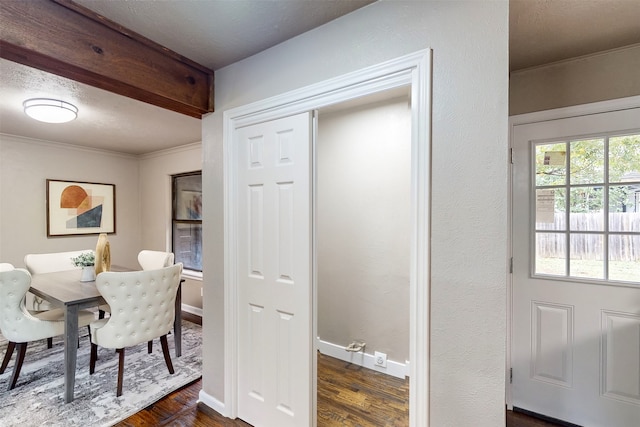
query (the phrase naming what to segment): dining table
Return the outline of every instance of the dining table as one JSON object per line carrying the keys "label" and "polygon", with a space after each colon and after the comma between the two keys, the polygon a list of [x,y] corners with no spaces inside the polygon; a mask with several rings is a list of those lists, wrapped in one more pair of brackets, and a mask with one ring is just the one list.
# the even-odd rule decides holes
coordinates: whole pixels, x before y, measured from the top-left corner
{"label": "dining table", "polygon": [[[32,275],[31,285],[29,291],[35,295],[50,302],[54,308],[62,308],[64,312],[65,331],[64,336],[64,346],[65,404],[74,401],[74,393],[78,338],[78,313],[80,309],[95,308],[106,303],[97,288],[95,281],[84,282],[80,281],[81,273],[79,269],[37,274]],[[174,337],[176,358],[181,356],[182,341],[181,316],[181,286],[185,279],[181,279],[176,295],[175,302]],[[117,266],[111,266],[110,271],[134,271],[133,269]]]}

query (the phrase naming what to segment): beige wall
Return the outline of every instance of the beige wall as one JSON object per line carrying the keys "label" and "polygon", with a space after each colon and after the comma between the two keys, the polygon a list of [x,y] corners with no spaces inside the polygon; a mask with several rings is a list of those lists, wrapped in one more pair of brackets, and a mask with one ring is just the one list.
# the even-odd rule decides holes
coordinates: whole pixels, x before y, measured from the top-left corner
{"label": "beige wall", "polygon": [[321,110],[318,121],[317,162],[317,221],[318,337],[323,341],[345,347],[355,340],[366,342],[365,353],[373,355],[376,350],[387,354],[388,359],[404,364],[409,357],[410,182],[411,160],[411,110],[408,98],[395,99],[324,114]]}
{"label": "beige wall", "polygon": [[[33,252],[51,252],[68,251],[95,247],[97,242],[96,235],[47,238],[46,231],[45,183],[48,178],[53,179],[116,184],[116,233],[108,236],[111,249],[112,263],[138,269],[137,254],[142,249],[165,250],[170,247],[171,174],[201,169],[201,143],[147,155],[141,157],[7,135],[0,134],[0,260],[22,267],[24,255]],[[188,280],[183,288],[183,303],[198,309],[202,307],[201,280]]]}
{"label": "beige wall", "polygon": [[505,393],[506,292],[507,260],[508,7],[507,1],[482,2],[472,1],[386,1],[382,0],[245,60],[216,71],[216,111],[203,119],[203,192],[205,211],[204,268],[207,281],[204,298],[203,392],[224,403],[224,257],[223,114],[225,110],[316,83],[426,48],[433,48],[433,76],[431,232],[431,331],[430,378],[431,425],[436,426],[504,426]]}
{"label": "beige wall", "polygon": [[640,44],[587,56],[511,73],[510,82],[510,115],[532,112],[640,95]]}
{"label": "beige wall", "polygon": [[0,136],[0,260],[22,267],[24,254],[35,252],[56,252],[96,248],[97,235],[82,236],[46,237],[46,225],[45,184],[47,179],[54,179],[115,184],[116,194],[116,233],[108,236],[111,248],[112,263],[130,267],[134,267],[140,242],[140,206],[138,190],[139,166],[137,157],[103,151],[86,149],[60,144],[5,135]]}
{"label": "beige wall", "polygon": [[[202,170],[202,154],[201,143],[196,143],[158,152],[147,154],[140,157],[140,178],[139,182],[140,200],[140,214],[143,219],[143,225],[141,229],[141,249],[168,251],[171,249],[171,218],[172,200],[171,175]],[[182,292],[183,304],[199,309],[203,308],[201,293],[203,281],[199,278],[195,279],[187,277]]]}

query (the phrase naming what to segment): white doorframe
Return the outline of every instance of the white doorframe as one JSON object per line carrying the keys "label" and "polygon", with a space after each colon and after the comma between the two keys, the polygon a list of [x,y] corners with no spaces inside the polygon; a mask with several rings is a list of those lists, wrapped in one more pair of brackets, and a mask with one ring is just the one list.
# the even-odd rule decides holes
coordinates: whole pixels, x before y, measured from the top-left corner
{"label": "white doorframe", "polygon": [[[411,214],[410,287],[410,427],[429,426],[430,257],[431,139],[431,50],[427,49],[297,90],[223,112],[224,193],[224,243],[225,371],[224,386],[225,416],[232,418],[237,417],[238,367],[238,344],[237,249],[237,231],[238,227],[235,201],[238,196],[236,181],[236,151],[232,143],[234,134],[238,128],[328,106],[400,86],[411,85],[412,130],[411,135],[412,154],[411,165]],[[317,315],[314,310],[313,318],[316,323]]]}
{"label": "white doorframe", "polygon": [[[585,116],[634,108],[640,108],[640,96],[629,97],[574,106],[536,112],[517,115],[509,117],[509,146],[512,150],[513,137],[516,126],[581,116]],[[513,410],[513,405],[511,393],[511,385],[509,380],[511,369],[511,344],[513,339],[512,332],[512,304],[513,286],[512,275],[508,275],[507,300],[508,305],[507,310],[508,319],[507,326],[507,362],[506,405],[509,410]],[[512,257],[513,253],[512,243],[513,239],[512,220],[512,172],[510,169],[509,192],[508,197],[510,206],[508,218],[509,234],[509,250]]]}

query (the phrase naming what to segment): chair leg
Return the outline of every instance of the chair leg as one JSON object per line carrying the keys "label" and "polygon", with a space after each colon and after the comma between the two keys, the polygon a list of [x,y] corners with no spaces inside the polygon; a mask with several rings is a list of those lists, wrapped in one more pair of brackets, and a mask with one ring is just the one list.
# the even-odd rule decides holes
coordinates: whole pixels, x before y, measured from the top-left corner
{"label": "chair leg", "polygon": [[167,336],[163,334],[160,338],[162,348],[166,364],[170,374],[174,374],[174,370],[171,359],[168,346],[167,340]]}
{"label": "chair leg", "polygon": [[119,354],[119,365],[118,372],[117,393],[117,397],[122,396],[123,376],[124,365],[125,349],[123,348],[121,349],[116,349]]}
{"label": "chair leg", "polygon": [[91,345],[90,360],[90,375],[92,375],[95,371],[95,365],[97,357],[97,345],[92,343]]}
{"label": "chair leg", "polygon": [[23,362],[25,356],[27,345],[26,341],[23,343],[17,343],[17,354],[13,372],[12,376],[10,380],[8,390],[12,390],[15,386],[20,373]]}
{"label": "chair leg", "polygon": [[151,340],[149,340],[148,343],[148,354],[151,354],[152,352],[153,345],[153,341]]}
{"label": "chair leg", "polygon": [[16,342],[9,342],[5,354],[2,364],[0,367],[0,374],[4,374],[6,367],[7,367],[13,353],[15,346]]}
{"label": "chair leg", "polygon": [[51,337],[49,338],[47,338],[47,348],[50,349],[52,348],[52,342],[53,338]]}

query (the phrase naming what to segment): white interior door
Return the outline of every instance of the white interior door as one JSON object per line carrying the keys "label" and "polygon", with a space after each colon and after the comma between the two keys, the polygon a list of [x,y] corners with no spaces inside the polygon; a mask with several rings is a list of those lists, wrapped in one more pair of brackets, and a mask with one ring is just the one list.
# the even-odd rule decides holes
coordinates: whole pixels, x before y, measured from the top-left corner
{"label": "white interior door", "polygon": [[238,267],[237,271],[238,295],[238,417],[255,426],[295,427],[312,425],[312,349],[311,194],[310,170],[311,120],[310,112],[237,129],[235,141],[238,163],[237,199],[238,229]]}
{"label": "white interior door", "polygon": [[512,406],[584,426],[617,427],[638,427],[640,423],[640,107],[625,110],[514,126],[512,135],[513,157],[513,255]]}

